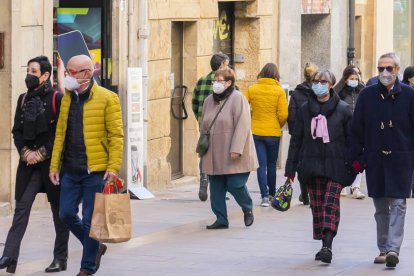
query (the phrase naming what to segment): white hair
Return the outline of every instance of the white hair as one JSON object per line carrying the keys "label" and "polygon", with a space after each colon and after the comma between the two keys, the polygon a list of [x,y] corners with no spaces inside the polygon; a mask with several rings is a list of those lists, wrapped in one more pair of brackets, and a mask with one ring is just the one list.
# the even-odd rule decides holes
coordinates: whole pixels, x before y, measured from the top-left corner
{"label": "white hair", "polygon": [[388,52],[390,53],[386,53],[380,56],[379,60],[383,59],[384,58],[389,58],[393,60],[396,67],[400,67],[400,59],[396,53],[394,52]]}

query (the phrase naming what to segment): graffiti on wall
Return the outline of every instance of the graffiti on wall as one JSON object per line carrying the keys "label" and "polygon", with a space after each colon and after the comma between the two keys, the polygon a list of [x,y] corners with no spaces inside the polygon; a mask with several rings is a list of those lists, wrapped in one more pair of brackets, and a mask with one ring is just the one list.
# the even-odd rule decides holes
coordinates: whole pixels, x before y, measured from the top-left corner
{"label": "graffiti on wall", "polygon": [[230,23],[228,20],[227,12],[224,10],[222,10],[218,19],[214,21],[213,32],[213,36],[215,40],[225,40],[229,37],[230,27]]}
{"label": "graffiti on wall", "polygon": [[213,30],[213,49],[214,53],[222,52],[226,54],[230,57],[230,64],[232,64],[233,41],[234,7],[234,3],[219,3],[219,18],[214,21]]}

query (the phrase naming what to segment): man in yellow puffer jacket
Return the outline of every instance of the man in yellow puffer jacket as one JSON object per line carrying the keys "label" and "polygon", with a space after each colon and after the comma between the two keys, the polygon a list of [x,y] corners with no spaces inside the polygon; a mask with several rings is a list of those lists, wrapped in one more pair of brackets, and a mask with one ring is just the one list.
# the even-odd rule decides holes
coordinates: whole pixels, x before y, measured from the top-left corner
{"label": "man in yellow puffer jacket", "polygon": [[[68,62],[66,70],[67,74],[64,81],[66,91],[61,103],[60,113],[56,131],[55,139],[50,168],[50,179],[56,185],[61,185],[60,208],[60,217],[68,226],[70,230],[80,241],[84,247],[79,275],[93,275],[99,267],[101,256],[106,252],[106,246],[93,239],[89,238],[90,227],[94,204],[95,193],[103,191],[104,181],[112,182],[116,180],[121,165],[123,146],[123,134],[121,109],[118,97],[115,93],[97,85],[93,80],[93,63],[87,55],[73,56]],[[82,201],[82,220],[78,215],[78,206]],[[61,182],[59,177],[60,173],[62,177]]]}

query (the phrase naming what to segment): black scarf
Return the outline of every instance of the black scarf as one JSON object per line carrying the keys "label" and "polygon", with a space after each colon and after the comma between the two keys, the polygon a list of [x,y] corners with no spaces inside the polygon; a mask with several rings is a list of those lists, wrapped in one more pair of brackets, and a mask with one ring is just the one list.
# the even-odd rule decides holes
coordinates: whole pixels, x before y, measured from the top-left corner
{"label": "black scarf", "polygon": [[216,103],[218,103],[223,100],[224,100],[230,96],[231,94],[235,89],[234,85],[232,85],[229,87],[220,94],[213,93],[213,98]]}
{"label": "black scarf", "polygon": [[37,135],[44,133],[48,131],[48,123],[45,116],[45,103],[47,94],[54,92],[49,82],[47,82],[37,90],[29,90],[24,98],[24,102],[22,110],[24,115],[23,134],[25,140],[34,140]]}
{"label": "black scarf", "polygon": [[320,114],[325,116],[327,118],[335,111],[336,107],[340,100],[339,96],[331,89],[329,93],[330,93],[330,97],[328,101],[324,102],[319,102],[314,94],[309,98],[308,106],[310,114],[314,117]]}

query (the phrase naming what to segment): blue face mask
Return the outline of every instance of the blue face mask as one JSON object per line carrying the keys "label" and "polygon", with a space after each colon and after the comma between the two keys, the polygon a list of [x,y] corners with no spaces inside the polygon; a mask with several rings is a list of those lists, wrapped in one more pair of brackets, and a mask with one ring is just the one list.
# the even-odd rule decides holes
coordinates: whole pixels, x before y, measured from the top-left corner
{"label": "blue face mask", "polygon": [[324,85],[319,82],[317,84],[313,83],[312,85],[312,89],[314,93],[317,97],[321,97],[327,95],[329,92],[329,83],[328,83]]}

